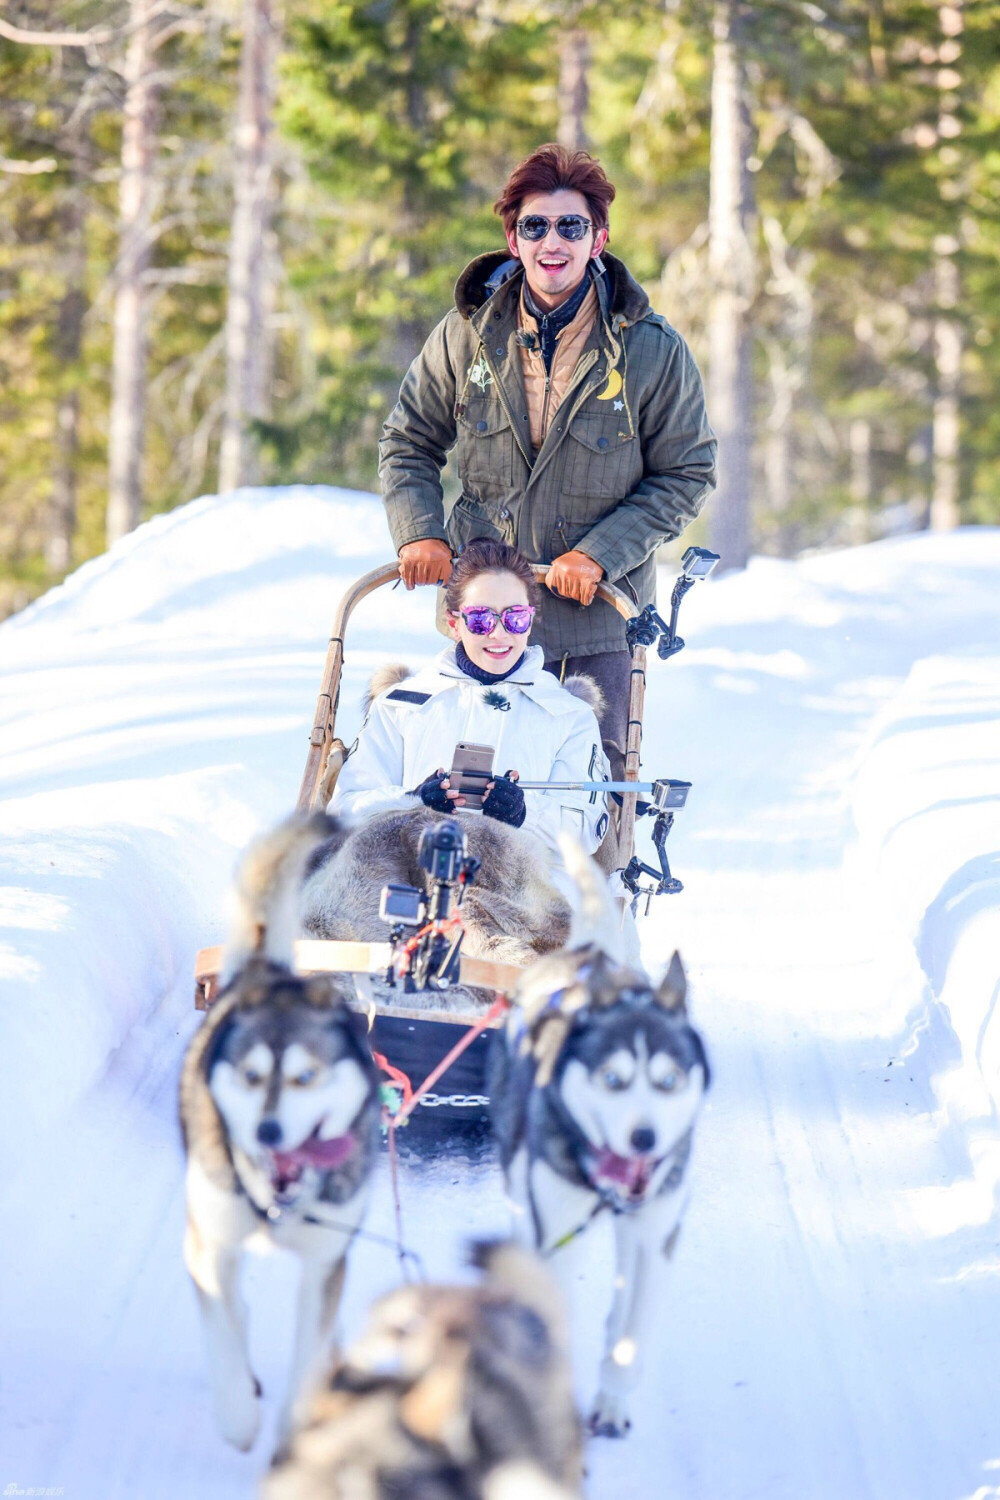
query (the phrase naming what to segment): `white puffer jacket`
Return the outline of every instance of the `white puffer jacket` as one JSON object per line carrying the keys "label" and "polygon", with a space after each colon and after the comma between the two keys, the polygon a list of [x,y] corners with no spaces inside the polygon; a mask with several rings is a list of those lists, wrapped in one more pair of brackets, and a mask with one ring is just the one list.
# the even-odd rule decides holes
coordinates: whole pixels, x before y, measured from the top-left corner
{"label": "white puffer jacket", "polygon": [[[420,672],[406,678],[374,698],[357,741],[340,773],[329,811],[357,816],[414,803],[413,791],[439,767],[450,768],[457,742],[495,745],[494,769],[501,774],[516,768],[522,780],[603,780],[610,776],[592,706],[561,686],[555,676],[544,670],[542,648],[530,646],[514,674],[494,687],[484,686],[461,671],[451,646]],[[590,853],[596,849],[607,828],[607,798],[600,792],[547,792],[525,791],[526,816],[523,827],[537,834],[555,852],[560,829],[573,833]]]}

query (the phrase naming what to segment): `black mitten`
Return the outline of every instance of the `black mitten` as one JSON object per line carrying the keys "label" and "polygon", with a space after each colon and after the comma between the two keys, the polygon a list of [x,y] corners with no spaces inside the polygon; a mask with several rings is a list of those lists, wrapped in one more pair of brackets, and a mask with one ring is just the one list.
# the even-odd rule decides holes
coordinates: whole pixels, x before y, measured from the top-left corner
{"label": "black mitten", "polygon": [[483,803],[483,814],[514,827],[520,827],[525,820],[526,810],[524,795],[518,784],[507,776],[495,777],[493,786]]}
{"label": "black mitten", "polygon": [[442,784],[447,778],[447,772],[439,770],[429,776],[413,791],[412,795],[418,796],[425,805],[435,810],[447,813],[453,809],[453,802],[448,799],[446,791]]}

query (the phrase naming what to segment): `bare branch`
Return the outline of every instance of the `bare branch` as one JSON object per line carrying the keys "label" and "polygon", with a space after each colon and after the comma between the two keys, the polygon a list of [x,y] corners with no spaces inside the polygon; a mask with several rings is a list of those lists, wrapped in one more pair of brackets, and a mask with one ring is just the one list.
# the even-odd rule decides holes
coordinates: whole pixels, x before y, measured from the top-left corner
{"label": "bare branch", "polygon": [[154,268],[146,271],[142,278],[143,284],[149,286],[192,285],[223,285],[226,279],[224,262],[220,259],[216,266],[192,266],[165,268]]}
{"label": "bare branch", "polygon": [[86,48],[108,41],[117,34],[112,28],[95,28],[83,33],[65,32],[38,32],[26,30],[11,24],[0,17],[0,37],[13,42],[25,45]]}
{"label": "bare branch", "polygon": [[[93,28],[86,32],[54,32],[29,30],[15,25],[0,16],[0,37],[22,45],[79,48],[88,49],[115,39],[126,40],[135,26]],[[154,50],[179,32],[200,30],[204,23],[203,19],[189,8],[178,5],[174,0],[163,0],[162,4],[154,5],[149,12],[144,25],[165,15],[177,17],[157,35],[150,50]]]}
{"label": "bare branch", "polygon": [[204,29],[204,20],[200,18],[191,18],[189,19],[180,19],[171,23],[156,33],[150,45],[149,52],[154,53],[178,34],[196,34]]}
{"label": "bare branch", "polygon": [[58,169],[58,161],[52,157],[40,158],[34,161],[17,160],[0,157],[0,171],[10,174],[28,176],[50,173]]}

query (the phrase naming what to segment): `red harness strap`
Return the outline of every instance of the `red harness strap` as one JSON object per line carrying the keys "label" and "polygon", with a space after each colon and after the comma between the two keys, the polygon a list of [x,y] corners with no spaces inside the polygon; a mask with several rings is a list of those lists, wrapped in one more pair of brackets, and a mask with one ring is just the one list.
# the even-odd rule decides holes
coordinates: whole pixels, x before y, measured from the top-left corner
{"label": "red harness strap", "polygon": [[409,1117],[421,1099],[484,1030],[510,1006],[511,1002],[506,996],[497,995],[494,1002],[481,1018],[468,1029],[415,1091],[407,1074],[389,1063],[383,1055],[373,1051],[374,1060],[394,1084],[400,1086],[403,1092],[403,1102],[395,1115],[388,1118],[388,1147],[391,1183],[393,1195],[398,1257],[404,1279],[408,1279],[407,1256],[404,1247],[401,1202],[399,1188],[396,1131]]}

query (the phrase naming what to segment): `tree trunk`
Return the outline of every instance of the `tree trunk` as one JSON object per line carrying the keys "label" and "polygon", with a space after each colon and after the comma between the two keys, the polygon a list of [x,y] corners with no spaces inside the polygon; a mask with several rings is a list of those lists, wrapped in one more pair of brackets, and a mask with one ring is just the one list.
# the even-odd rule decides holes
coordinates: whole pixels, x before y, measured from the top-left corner
{"label": "tree trunk", "polygon": [[273,343],[266,325],[271,311],[269,235],[273,203],[273,121],[276,63],[280,34],[278,0],[243,0],[243,31],[236,140],[235,191],[230,243],[226,332],[226,396],[219,465],[219,487],[222,493],[258,479],[257,452],[249,421],[269,417]]}
{"label": "tree trunk", "polygon": [[932,493],[930,509],[930,528],[938,531],[954,529],[960,524],[960,469],[959,465],[962,328],[956,314],[960,298],[960,272],[955,258],[961,248],[960,229],[962,188],[955,176],[961,157],[955,141],[960,132],[957,91],[962,80],[959,70],[963,24],[961,0],[940,7],[940,21],[943,38],[940,50],[939,95],[938,137],[940,159],[946,170],[940,182],[941,197],[952,206],[955,231],[935,237],[935,299],[937,307],[934,328],[934,354],[936,375],[932,433]]}
{"label": "tree trunk", "polygon": [[[428,331],[421,318],[410,315],[410,285],[425,273],[428,263],[420,232],[426,223],[427,207],[420,177],[407,174],[403,179],[401,201],[396,213],[395,234],[399,247],[395,262],[400,310],[391,321],[385,344],[387,361],[401,376],[420,352]],[[406,86],[406,124],[413,139],[429,143],[429,104],[421,62],[425,44],[425,29],[432,19],[431,11],[418,12],[412,7],[408,15],[405,41],[401,50],[407,59]]]}
{"label": "tree trunk", "polygon": [[560,144],[573,151],[586,149],[588,142],[586,120],[589,104],[589,84],[590,44],[587,32],[579,27],[560,31],[558,40],[559,73],[557,91],[558,118],[557,139]]}
{"label": "tree trunk", "polygon": [[750,312],[754,291],[754,205],[747,163],[750,154],[751,132],[748,88],[742,48],[745,17],[739,0],[716,0],[713,23],[714,32],[710,167],[709,266],[711,289],[708,334],[709,414],[719,440],[719,487],[711,507],[711,541],[725,568],[744,568],[750,553],[752,488],[752,338]]}
{"label": "tree trunk", "polygon": [[156,85],[155,33],[159,8],[155,0],[131,0],[129,23],[130,33],[124,69],[125,89],[119,210],[119,239],[115,278],[111,407],[109,426],[109,489],[107,513],[107,540],[109,547],[139,523],[142,503],[141,472],[144,440],[147,340],[144,277],[150,263],[155,192],[154,175]]}
{"label": "tree trunk", "polygon": [[46,564],[51,575],[63,576],[72,563],[72,545],[76,527],[76,467],[79,442],[79,363],[82,351],[84,318],[86,311],[86,249],[85,234],[87,165],[81,137],[85,127],[81,122],[72,150],[74,157],[74,176],[60,224],[64,253],[64,292],[56,313],[54,350],[59,366],[54,461],[45,548]]}
{"label": "tree trunk", "polygon": [[872,508],[873,486],[872,463],[872,426],[868,419],[858,417],[850,421],[848,432],[850,460],[849,491],[851,503],[848,521],[848,539],[852,545],[860,545],[872,541]]}

